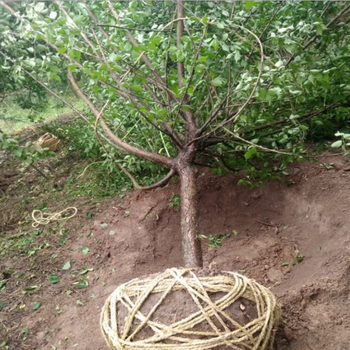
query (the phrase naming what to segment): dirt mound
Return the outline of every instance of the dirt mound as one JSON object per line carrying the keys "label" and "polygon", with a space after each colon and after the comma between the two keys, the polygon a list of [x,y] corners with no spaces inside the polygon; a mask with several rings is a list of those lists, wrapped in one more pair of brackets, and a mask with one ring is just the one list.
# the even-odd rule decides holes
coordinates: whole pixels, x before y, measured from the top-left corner
{"label": "dirt mound", "polygon": [[[208,246],[208,239],[203,241],[205,267],[213,269],[239,271],[267,286],[275,293],[283,309],[283,317],[276,346],[278,350],[312,350],[321,349],[348,350],[350,342],[350,272],[349,235],[350,173],[348,163],[340,156],[325,154],[317,161],[292,167],[286,181],[269,183],[259,188],[237,187],[235,179],[229,176],[217,178],[205,173],[200,178],[200,232],[208,237],[220,234],[228,236],[222,243],[222,247],[217,249]],[[86,349],[107,350],[99,328],[100,310],[107,296],[122,282],[147,274],[182,265],[182,260],[179,212],[168,206],[171,195],[179,193],[178,183],[172,181],[167,187],[147,192],[131,192],[106,204],[94,205],[77,201],[79,213],[70,223],[72,228],[70,241],[56,251],[55,267],[51,269],[52,260],[46,251],[37,251],[36,269],[34,273],[27,256],[2,263],[9,267],[23,270],[23,264],[27,264],[26,271],[45,277],[47,272],[60,275],[60,282],[22,296],[22,303],[40,302],[41,306],[35,313],[28,307],[13,309],[5,306],[0,315],[9,331],[5,332],[10,348],[47,349]],[[8,287],[0,297],[11,298],[19,289],[8,281]],[[27,329],[29,334],[24,344],[21,329]],[[75,286],[70,285],[72,280],[76,281]],[[17,336],[9,336],[13,331]]]}

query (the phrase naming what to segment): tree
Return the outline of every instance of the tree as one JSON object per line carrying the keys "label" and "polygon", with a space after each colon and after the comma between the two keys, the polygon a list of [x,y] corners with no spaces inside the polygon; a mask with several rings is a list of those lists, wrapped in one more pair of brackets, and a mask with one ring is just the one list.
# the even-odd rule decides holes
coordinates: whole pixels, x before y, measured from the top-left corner
{"label": "tree", "polygon": [[[67,74],[72,87],[88,106],[91,113],[79,113],[103,139],[130,156],[157,163],[170,170],[164,178],[148,188],[164,185],[177,173],[181,183],[181,228],[183,236],[184,261],[187,266],[202,266],[201,246],[198,239],[197,188],[197,176],[201,165],[240,172],[243,177],[239,183],[248,184],[258,175],[267,176],[303,154],[303,144],[310,119],[319,118],[349,107],[350,78],[348,60],[350,54],[348,20],[350,5],[336,2],[263,2],[185,1],[179,0],[159,2],[142,1],[120,2],[61,2],[24,4],[18,9],[1,1],[2,9],[16,18],[16,29],[0,32],[1,45],[0,54],[6,62],[20,68],[19,74],[29,76],[54,94],[49,82],[59,81]],[[12,53],[18,39],[26,41],[27,50],[19,56]],[[124,172],[140,187],[124,167]]]}
{"label": "tree", "polygon": [[[4,122],[5,129],[14,127],[15,123],[21,122],[28,122],[28,119],[32,122],[39,120],[38,114],[44,110],[48,104],[48,94],[45,88],[26,75],[20,73],[20,67],[7,61],[4,57],[0,55],[0,122]],[[0,18],[0,32],[9,32],[16,28],[16,18],[6,12],[2,11]],[[32,46],[27,40],[16,40],[16,44],[12,49],[12,54],[19,57],[29,52],[26,50]],[[15,105],[23,109],[27,110],[25,115],[18,113],[14,117]],[[20,8],[19,4],[13,4],[16,9]]]}

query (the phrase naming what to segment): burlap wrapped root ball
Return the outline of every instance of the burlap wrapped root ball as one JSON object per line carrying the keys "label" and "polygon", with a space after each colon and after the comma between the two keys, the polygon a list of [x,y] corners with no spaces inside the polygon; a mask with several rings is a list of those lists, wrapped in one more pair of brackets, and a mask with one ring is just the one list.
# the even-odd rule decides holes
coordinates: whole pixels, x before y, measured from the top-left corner
{"label": "burlap wrapped root ball", "polygon": [[216,349],[263,350],[272,349],[275,333],[279,319],[280,311],[273,294],[266,288],[242,275],[232,272],[221,272],[211,276],[205,275],[203,271],[190,269],[169,269],[162,273],[131,281],[121,285],[110,295],[103,308],[101,316],[101,330],[110,349],[117,350],[192,350]]}

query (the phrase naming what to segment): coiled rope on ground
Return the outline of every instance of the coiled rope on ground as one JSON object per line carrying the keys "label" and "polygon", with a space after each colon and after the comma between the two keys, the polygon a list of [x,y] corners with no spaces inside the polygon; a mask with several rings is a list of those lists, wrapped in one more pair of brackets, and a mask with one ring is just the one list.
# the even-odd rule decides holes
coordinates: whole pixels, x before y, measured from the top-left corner
{"label": "coiled rope on ground", "polygon": [[[273,294],[266,288],[244,276],[233,272],[224,272],[216,276],[198,277],[194,269],[177,269],[173,268],[159,274],[133,280],[119,286],[106,301],[101,314],[101,329],[108,346],[114,350],[198,350],[227,348],[239,350],[270,350],[273,346],[274,337],[280,315],[280,309]],[[174,291],[187,291],[187,297],[195,302],[199,310],[173,323],[164,324],[152,316],[168,295]],[[257,317],[242,325],[233,319],[234,315],[228,313],[226,309],[241,297],[255,303]],[[143,304],[152,293],[160,293],[160,298],[147,314],[143,314],[140,310]],[[145,328],[153,331],[153,335],[138,340],[137,334]],[[118,319],[118,311],[124,306],[128,312],[122,325]],[[210,298],[211,293],[223,293],[223,297],[215,301]],[[201,330],[199,325],[206,321],[210,330]]]}
{"label": "coiled rope on ground", "polygon": [[[46,225],[54,221],[62,221],[67,220],[73,217],[77,214],[78,209],[75,207],[67,207],[61,211],[54,213],[44,212],[41,210],[36,210],[38,209],[33,210],[31,215],[34,222],[32,223],[32,227],[37,227],[41,225]],[[70,214],[68,213],[71,212]]]}

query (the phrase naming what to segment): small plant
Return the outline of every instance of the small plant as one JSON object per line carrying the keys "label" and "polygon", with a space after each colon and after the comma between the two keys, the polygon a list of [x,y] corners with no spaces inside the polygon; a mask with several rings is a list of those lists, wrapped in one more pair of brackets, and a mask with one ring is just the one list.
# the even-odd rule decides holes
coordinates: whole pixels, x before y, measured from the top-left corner
{"label": "small plant", "polygon": [[4,280],[0,280],[0,292],[4,291],[6,287],[7,281],[7,279],[2,279]]}
{"label": "small plant", "polygon": [[26,251],[28,256],[30,257],[36,254],[36,252],[46,248],[50,248],[50,245],[46,244],[44,245],[35,246],[31,248]]}
{"label": "small plant", "polygon": [[58,275],[48,275],[47,277],[51,284],[55,284],[59,282],[60,280]]}
{"label": "small plant", "polygon": [[28,328],[24,328],[21,330],[21,334],[23,335],[22,341],[23,343],[27,341],[26,340],[28,339],[28,336],[30,332]]}
{"label": "small plant", "polygon": [[330,170],[334,169],[334,163],[324,164],[325,163],[320,163],[320,167],[322,167],[326,169],[326,170]]}
{"label": "small plant", "polygon": [[344,152],[345,155],[349,155],[350,153],[349,149],[350,143],[350,133],[346,133],[338,132],[334,134],[336,135],[335,136],[340,138],[340,140],[338,140],[331,144],[331,147],[334,148],[339,148],[341,147]]}
{"label": "small plant", "polygon": [[170,197],[168,206],[170,207],[168,208],[172,208],[176,211],[178,211],[180,207],[181,203],[181,195],[177,194],[172,194]]}
{"label": "small plant", "polygon": [[234,230],[233,228],[232,233],[234,236],[238,236],[239,232],[235,229]]}
{"label": "small plant", "polygon": [[70,234],[68,230],[63,228],[59,232],[59,236],[61,236],[61,238],[59,242],[59,245],[62,246],[66,244],[69,238],[69,234]]}
{"label": "small plant", "polygon": [[1,348],[8,350],[10,350],[10,348],[7,343],[6,341],[3,341],[0,345]]}
{"label": "small plant", "polygon": [[230,236],[230,234],[223,233],[225,234],[221,234],[211,235],[207,236],[202,234],[198,235],[198,238],[202,240],[208,240],[208,246],[213,248],[217,248],[221,247],[224,240]]}
{"label": "small plant", "polygon": [[295,260],[293,264],[294,265],[301,263],[304,259],[304,256],[300,254],[297,254],[295,258]]}

